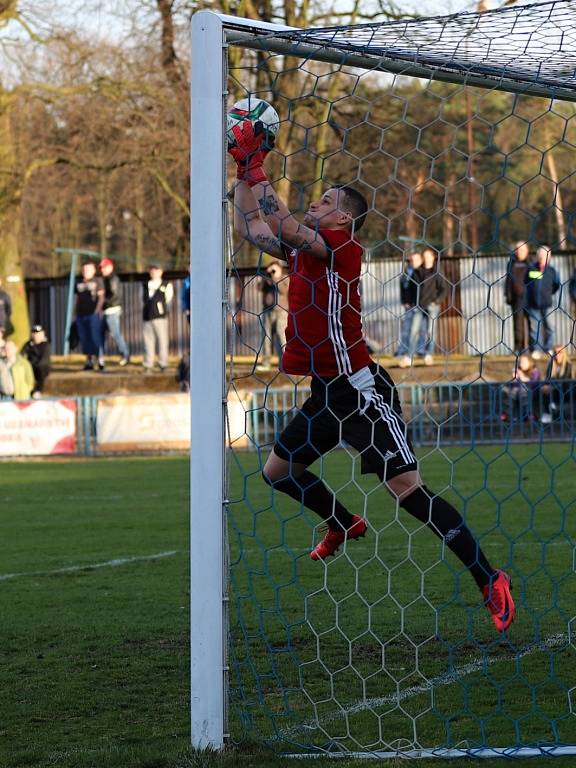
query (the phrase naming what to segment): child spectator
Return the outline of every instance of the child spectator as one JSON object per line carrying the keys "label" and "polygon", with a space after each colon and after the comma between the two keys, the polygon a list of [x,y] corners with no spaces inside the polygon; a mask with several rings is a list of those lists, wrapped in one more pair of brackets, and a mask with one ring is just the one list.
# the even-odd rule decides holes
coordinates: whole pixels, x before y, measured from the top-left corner
{"label": "child spectator", "polygon": [[542,396],[543,412],[541,418],[542,423],[547,424],[551,423],[554,413],[559,410],[564,399],[573,386],[572,377],[572,365],[566,348],[558,345],[553,348],[553,355],[548,365],[545,384],[544,382],[542,386]]}
{"label": "child spectator", "polygon": [[42,325],[37,324],[32,326],[30,338],[22,348],[22,354],[30,363],[33,370],[35,382],[34,389],[32,393],[32,398],[39,398],[43,392],[44,384],[51,370],[51,348],[44,329]]}
{"label": "child spectator", "polygon": [[539,386],[540,378],[540,372],[529,354],[519,355],[517,363],[512,372],[512,378],[510,382],[502,387],[503,394],[508,398],[508,413],[502,412],[501,421],[508,421],[513,420],[516,414],[519,420],[534,420],[534,395]]}

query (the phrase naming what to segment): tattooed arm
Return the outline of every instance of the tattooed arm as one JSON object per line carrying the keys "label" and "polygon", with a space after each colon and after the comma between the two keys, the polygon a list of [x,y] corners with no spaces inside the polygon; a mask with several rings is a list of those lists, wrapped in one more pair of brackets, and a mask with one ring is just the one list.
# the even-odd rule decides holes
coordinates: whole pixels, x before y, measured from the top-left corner
{"label": "tattooed arm", "polygon": [[272,232],[284,243],[296,248],[301,251],[306,251],[319,258],[328,258],[329,252],[323,239],[317,231],[306,226],[298,221],[279,197],[270,183],[266,181],[254,185],[251,190],[253,194],[259,210],[264,220],[269,226]]}
{"label": "tattooed arm", "polygon": [[279,259],[286,260],[280,240],[267,223],[262,218],[259,207],[254,197],[253,191],[247,183],[241,181],[236,184],[234,195],[234,228],[246,240],[256,246],[259,250],[269,254]]}

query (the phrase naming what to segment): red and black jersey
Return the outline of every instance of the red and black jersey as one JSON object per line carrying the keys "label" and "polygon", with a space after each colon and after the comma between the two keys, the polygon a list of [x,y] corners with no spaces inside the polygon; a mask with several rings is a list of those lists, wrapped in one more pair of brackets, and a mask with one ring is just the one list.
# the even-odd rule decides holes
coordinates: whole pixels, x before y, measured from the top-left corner
{"label": "red and black jersey", "polygon": [[286,249],[290,270],[290,280],[288,298],[289,314],[286,332],[286,344],[282,360],[282,370],[289,374],[312,375],[323,378],[349,375],[372,363],[363,336],[359,285],[363,251],[360,245],[350,238],[350,234],[342,230],[318,230],[330,253],[329,259],[323,259],[302,251]]}

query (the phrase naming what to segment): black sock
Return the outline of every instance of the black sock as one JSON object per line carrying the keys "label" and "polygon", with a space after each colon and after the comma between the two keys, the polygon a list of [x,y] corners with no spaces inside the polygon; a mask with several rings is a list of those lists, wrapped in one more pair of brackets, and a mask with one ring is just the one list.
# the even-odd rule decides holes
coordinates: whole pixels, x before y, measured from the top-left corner
{"label": "black sock", "polygon": [[403,499],[399,505],[416,518],[426,524],[438,537],[442,539],[451,551],[456,555],[469,571],[480,588],[488,584],[494,571],[472,534],[455,508],[440,496],[435,495],[424,486],[421,486]]}
{"label": "black sock", "polygon": [[298,478],[288,477],[278,481],[271,481],[263,471],[263,479],[276,490],[285,493],[319,515],[322,519],[326,520],[330,528],[340,531],[349,529],[353,523],[352,516],[348,511],[336,498],[322,480],[306,469]]}

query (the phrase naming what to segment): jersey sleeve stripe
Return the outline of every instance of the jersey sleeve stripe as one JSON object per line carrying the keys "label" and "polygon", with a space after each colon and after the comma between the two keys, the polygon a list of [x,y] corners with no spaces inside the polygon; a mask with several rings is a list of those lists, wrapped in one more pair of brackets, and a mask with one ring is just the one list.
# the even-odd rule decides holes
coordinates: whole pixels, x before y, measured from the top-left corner
{"label": "jersey sleeve stripe", "polygon": [[326,272],[327,282],[329,290],[328,303],[328,330],[330,339],[332,342],[339,375],[343,373],[343,367],[339,349],[334,340],[334,332],[332,319],[336,310],[335,303],[335,297],[331,280],[331,274],[329,269],[327,267]]}

